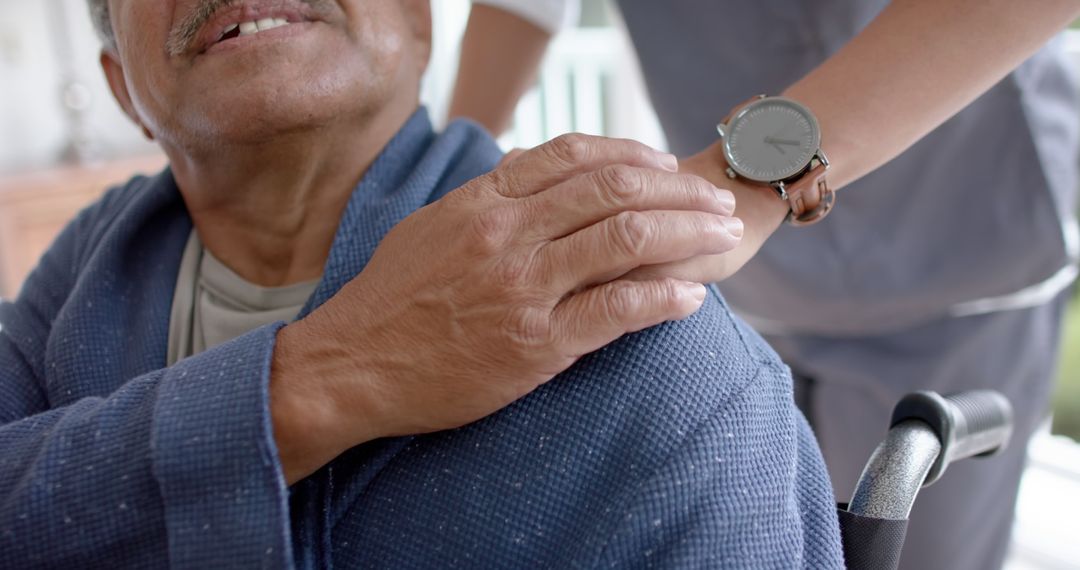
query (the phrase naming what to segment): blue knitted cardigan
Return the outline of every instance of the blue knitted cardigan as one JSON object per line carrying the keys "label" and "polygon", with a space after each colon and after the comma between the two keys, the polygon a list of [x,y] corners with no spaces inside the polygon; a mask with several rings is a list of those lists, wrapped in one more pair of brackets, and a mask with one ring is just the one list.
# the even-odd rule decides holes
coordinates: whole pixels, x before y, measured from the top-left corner
{"label": "blue knitted cardigan", "polygon": [[[154,177],[133,179],[78,215],[41,260],[16,301],[0,304],[0,568],[162,567],[193,568],[819,568],[842,567],[833,498],[820,455],[807,424],[793,405],[789,374],[770,348],[731,313],[715,291],[694,317],[624,337],[501,412],[461,429],[427,435],[374,441],[351,450],[308,479],[287,488],[277,458],[268,410],[269,363],[280,323],[254,331],[214,349],[165,368],[170,307],[181,254],[192,225],[169,170]],[[361,271],[385,233],[408,214],[494,166],[501,155],[491,139],[475,126],[457,122],[438,136],[421,108],[385,148],[352,196],[339,227],[323,278],[302,316],[321,304]]]}

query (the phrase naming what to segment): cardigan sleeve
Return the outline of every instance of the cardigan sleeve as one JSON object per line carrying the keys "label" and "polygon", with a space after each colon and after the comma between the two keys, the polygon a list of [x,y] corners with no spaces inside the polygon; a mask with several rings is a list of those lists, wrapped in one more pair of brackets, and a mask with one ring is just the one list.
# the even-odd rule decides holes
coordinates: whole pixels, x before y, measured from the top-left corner
{"label": "cardigan sleeve", "polygon": [[272,436],[268,399],[270,365],[276,334],[282,323],[264,327],[176,365],[127,380],[109,395],[74,400],[57,407],[50,404],[44,353],[51,327],[75,280],[81,243],[87,238],[87,212],[69,226],[39,264],[16,301],[0,304],[0,567],[176,567],[180,568],[243,567],[291,567],[292,561],[286,487]]}

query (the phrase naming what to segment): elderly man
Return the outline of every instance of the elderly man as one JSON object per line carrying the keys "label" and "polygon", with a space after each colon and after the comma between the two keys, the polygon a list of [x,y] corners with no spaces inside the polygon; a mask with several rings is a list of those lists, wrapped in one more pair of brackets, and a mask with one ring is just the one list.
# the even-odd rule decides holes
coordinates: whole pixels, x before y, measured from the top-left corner
{"label": "elderly man", "polygon": [[416,100],[430,45],[430,10],[426,0],[90,0],[106,45],[101,61],[119,104],[170,156],[170,169],[115,189],[76,218],[48,251],[16,300],[0,309],[0,567],[305,567],[460,568],[591,567],[838,567],[842,565],[827,476],[807,425],[792,405],[790,376],[770,349],[730,313],[715,291],[662,276],[671,264],[732,249],[742,233],[730,195],[678,170],[673,158],[627,141],[565,137],[498,166],[500,155],[488,135],[462,122],[437,135]]}

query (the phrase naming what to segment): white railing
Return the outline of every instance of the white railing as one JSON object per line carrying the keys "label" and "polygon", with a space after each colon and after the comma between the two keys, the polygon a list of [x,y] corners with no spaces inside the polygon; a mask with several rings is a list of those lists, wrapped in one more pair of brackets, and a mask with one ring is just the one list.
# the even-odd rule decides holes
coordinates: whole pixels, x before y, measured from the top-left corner
{"label": "white railing", "polygon": [[516,111],[513,130],[500,141],[507,146],[530,147],[567,132],[574,132],[635,139],[658,148],[666,148],[666,142],[651,106],[632,49],[624,32],[617,28],[583,28],[566,32],[556,39],[541,69],[538,86],[523,98]]}
{"label": "white railing", "polygon": [[[666,142],[651,106],[629,41],[622,27],[569,29],[555,38],[542,65],[536,87],[524,96],[516,109],[512,129],[499,141],[506,148],[535,146],[564,133],[575,132],[634,139],[659,148],[666,148]],[[469,3],[465,0],[441,0],[433,5],[435,20],[435,40],[432,60],[424,84],[423,99],[438,122],[445,116],[455,76],[459,42],[465,25]]]}

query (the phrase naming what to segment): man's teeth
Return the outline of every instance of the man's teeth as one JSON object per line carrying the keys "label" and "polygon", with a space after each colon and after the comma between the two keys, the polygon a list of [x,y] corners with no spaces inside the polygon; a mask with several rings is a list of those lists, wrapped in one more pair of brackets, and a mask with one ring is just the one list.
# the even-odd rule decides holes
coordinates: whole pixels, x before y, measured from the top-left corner
{"label": "man's teeth", "polygon": [[228,34],[239,28],[239,35],[242,36],[252,35],[262,31],[266,31],[289,24],[288,20],[281,18],[267,18],[256,21],[245,22],[231,25],[225,29],[224,34]]}

